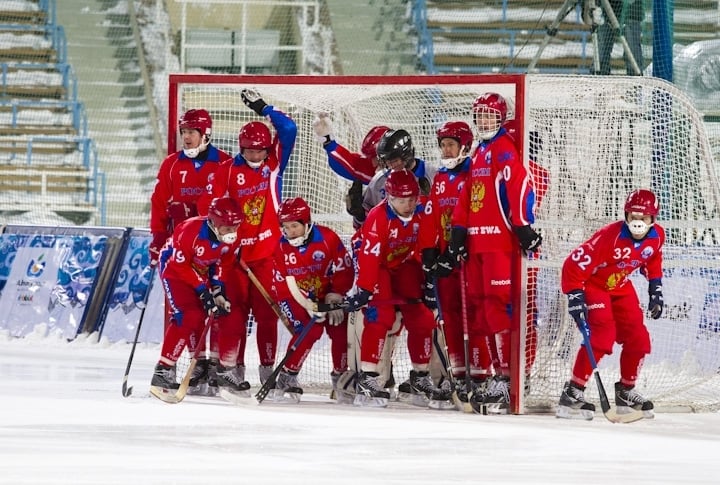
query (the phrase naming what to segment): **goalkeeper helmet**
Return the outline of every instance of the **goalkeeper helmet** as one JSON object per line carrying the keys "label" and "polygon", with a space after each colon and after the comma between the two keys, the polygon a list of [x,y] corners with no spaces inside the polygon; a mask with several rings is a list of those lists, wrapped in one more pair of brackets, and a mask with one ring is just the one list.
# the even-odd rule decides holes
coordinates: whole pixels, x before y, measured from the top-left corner
{"label": "goalkeeper helmet", "polygon": [[659,213],[659,204],[655,195],[652,191],[645,189],[638,189],[629,194],[624,207],[626,225],[634,238],[641,239],[647,234],[654,223],[656,217]]}
{"label": "goalkeeper helmet", "polygon": [[[208,217],[209,227],[221,242],[228,244],[233,244],[237,239],[237,227],[242,223],[242,212],[239,204],[235,199],[228,197],[214,198],[210,204],[208,211]],[[221,234],[220,229],[224,227],[234,227],[234,230]]]}
{"label": "goalkeeper helmet", "polygon": [[[289,244],[295,247],[301,246],[305,244],[313,227],[311,223],[311,211],[309,206],[303,198],[297,197],[286,199],[280,206],[278,213],[280,223],[282,227],[282,231]],[[296,224],[297,223],[302,224],[302,229]]]}
{"label": "goalkeeper helmet", "polygon": [[476,98],[472,106],[472,110],[474,117],[474,121],[477,127],[480,138],[484,140],[490,140],[495,136],[507,118],[507,114],[508,110],[506,100],[498,93],[489,92],[483,94]]}
{"label": "goalkeeper helmet", "polygon": [[383,134],[378,143],[376,149],[377,157],[383,165],[387,167],[388,162],[398,159],[402,160],[402,168],[408,169],[412,167],[414,160],[415,152],[410,135],[406,130],[401,129],[397,130],[389,130]]}
{"label": "goalkeeper helmet", "polygon": [[212,131],[212,120],[208,112],[203,109],[190,109],[183,114],[179,119],[178,126],[180,131],[189,129],[198,131],[201,136],[201,141],[197,147],[189,148],[183,148],[183,151],[186,156],[193,159],[197,157],[199,153],[205,150],[209,144]]}
{"label": "goalkeeper helmet", "polygon": [[367,159],[375,159],[377,156],[376,148],[381,138],[390,128],[386,126],[378,125],[380,126],[375,126],[369,130],[361,144],[361,152]]}
{"label": "goalkeeper helmet", "polygon": [[460,150],[456,158],[444,158],[440,161],[443,166],[448,169],[453,169],[465,159],[470,151],[473,139],[473,134],[468,124],[462,121],[448,121],[441,126],[437,131],[437,139],[439,147],[444,138],[451,138],[457,141],[460,146]]}

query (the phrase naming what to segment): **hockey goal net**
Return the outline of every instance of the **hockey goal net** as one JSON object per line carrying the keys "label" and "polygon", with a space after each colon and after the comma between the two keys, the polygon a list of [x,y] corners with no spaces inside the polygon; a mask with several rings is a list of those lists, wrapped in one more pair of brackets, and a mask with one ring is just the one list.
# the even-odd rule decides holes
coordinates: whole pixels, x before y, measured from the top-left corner
{"label": "hockey goal net", "polygon": [[[178,150],[177,119],[188,108],[207,108],[213,117],[213,143],[230,153],[237,153],[237,135],[241,125],[258,118],[241,101],[240,90],[254,86],[268,103],[288,113],[298,124],[298,137],[283,183],[283,197],[302,196],[311,204],[314,222],[329,225],[348,240],[353,229],[344,207],[344,196],[350,184],[332,173],[322,146],[315,138],[311,123],[320,110],[331,114],[336,140],[355,151],[370,127],[381,124],[410,131],[418,156],[435,165],[439,158],[435,130],[445,120],[463,120],[472,125],[469,106],[480,93],[495,90],[510,100],[518,123],[517,144],[525,160],[532,153],[548,177],[536,215],[544,240],[540,257],[522,262],[522,276],[513,283],[521,311],[515,313],[513,333],[513,411],[522,412],[553,409],[582,339],[567,314],[565,298],[559,288],[559,270],[568,252],[604,224],[622,217],[622,206],[628,193],[639,186],[654,189],[661,200],[661,222],[667,230],[664,283],[666,310],[660,320],[645,319],[654,345],[639,378],[638,389],[661,409],[712,410],[720,409],[720,187],[702,120],[686,96],[667,83],[647,78],[516,75],[370,77],[171,75],[169,93],[169,151]],[[316,344],[300,375],[303,386],[330,387],[330,351],[326,339]],[[395,377],[399,382],[408,377],[409,363],[403,342],[397,343],[394,358]],[[605,383],[619,379],[618,348],[599,365]],[[256,383],[256,351],[251,337],[247,347],[248,380]],[[644,304],[648,287],[641,277],[633,281]],[[287,335],[281,332],[278,361],[286,349]],[[588,388],[589,398],[597,400],[592,384]]]}

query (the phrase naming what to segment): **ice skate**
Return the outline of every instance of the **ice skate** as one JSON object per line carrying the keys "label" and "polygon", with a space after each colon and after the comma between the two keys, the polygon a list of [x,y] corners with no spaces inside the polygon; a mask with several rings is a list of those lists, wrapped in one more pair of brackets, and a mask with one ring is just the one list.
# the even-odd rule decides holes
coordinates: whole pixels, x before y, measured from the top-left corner
{"label": "ice skate", "polygon": [[496,376],[488,383],[487,391],[483,394],[478,393],[470,397],[470,403],[475,413],[482,414],[507,414],[509,409],[509,377],[505,376]]}
{"label": "ice skate", "polygon": [[584,388],[572,381],[567,381],[564,385],[556,412],[556,417],[566,419],[578,419],[593,420],[595,409],[595,405],[586,401],[584,397]]}
{"label": "ice skate", "polygon": [[398,400],[408,402],[419,407],[427,407],[431,396],[435,389],[432,379],[427,371],[420,371],[411,370],[409,379],[399,385],[398,392]]}
{"label": "ice skate", "polygon": [[208,379],[209,375],[210,361],[206,359],[199,359],[197,362],[189,382],[189,387],[187,393],[188,395],[199,396],[204,396],[208,395]]}
{"label": "ice skate", "polygon": [[258,370],[259,378],[261,386],[262,384],[263,386],[272,373],[274,369],[271,365],[259,365]]}
{"label": "ice skate", "polygon": [[245,370],[244,366],[230,367],[226,368],[221,365],[217,365],[217,382],[220,396],[229,401],[234,402],[238,399],[245,399],[251,397],[250,391],[250,384],[244,379]]}
{"label": "ice skate", "polygon": [[450,381],[444,377],[441,377],[440,384],[432,391],[428,404],[429,409],[443,410],[456,409],[455,403],[454,403],[452,398],[453,390]]}
{"label": "ice skate", "polygon": [[353,404],[356,396],[356,389],[358,378],[358,374],[352,370],[348,370],[337,377],[337,383],[335,383],[335,379],[333,376],[333,382],[335,393],[335,398],[339,404]]}
{"label": "ice skate", "polygon": [[291,372],[283,368],[277,377],[275,387],[272,392],[273,396],[273,402],[278,403],[287,403],[296,404],[300,401],[303,391],[298,384],[298,372]]}
{"label": "ice skate", "polygon": [[487,390],[488,382],[491,381],[491,377],[471,378],[470,381],[470,389],[468,389],[464,377],[458,377],[456,380],[456,390],[459,400],[464,403],[468,403],[468,395],[484,395]]}
{"label": "ice skate", "polygon": [[619,382],[615,382],[615,403],[617,407],[617,414],[620,415],[633,413],[637,411],[641,411],[644,419],[654,419],[654,406],[652,402],[641,395],[635,390],[635,386],[627,386]]}
{"label": "ice skate", "polygon": [[361,372],[358,378],[357,394],[354,399],[354,405],[366,407],[387,407],[390,395],[379,383],[379,374],[376,372]]}
{"label": "ice skate", "polygon": [[165,402],[170,403],[175,403],[179,402],[176,395],[179,385],[176,381],[176,367],[158,363],[155,367],[149,391],[152,395]]}

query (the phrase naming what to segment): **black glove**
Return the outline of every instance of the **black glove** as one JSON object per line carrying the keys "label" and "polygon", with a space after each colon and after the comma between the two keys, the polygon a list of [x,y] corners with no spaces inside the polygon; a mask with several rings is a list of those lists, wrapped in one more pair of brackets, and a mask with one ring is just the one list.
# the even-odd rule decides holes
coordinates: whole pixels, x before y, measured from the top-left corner
{"label": "black glove", "polygon": [[229,314],[231,310],[231,302],[227,299],[224,288],[223,286],[213,286],[212,291],[213,298],[215,303],[218,308],[217,315],[220,316],[224,316]]}
{"label": "black glove", "polygon": [[660,278],[649,281],[649,303],[648,307],[651,318],[656,320],[660,318],[663,312],[664,302],[662,291],[662,283]]}
{"label": "black glove", "polygon": [[435,311],[438,307],[437,297],[435,289],[435,283],[432,281],[426,281],[423,286],[423,303],[428,309]]}
{"label": "black glove", "polygon": [[447,250],[437,258],[436,267],[436,276],[442,278],[448,277],[457,266],[457,261],[450,255],[448,250]]}
{"label": "black glove", "polygon": [[243,89],[241,92],[241,97],[245,105],[247,106],[260,116],[263,116],[262,111],[267,105],[260,95],[256,90],[252,89]]}
{"label": "black glove", "polygon": [[466,260],[468,256],[468,251],[466,245],[467,229],[463,227],[453,227],[451,230],[451,235],[447,251],[447,253],[454,262],[456,264],[462,260]]}
{"label": "black glove", "polygon": [[587,322],[587,306],[585,302],[584,290],[573,290],[567,293],[568,299],[568,310],[575,322],[578,328],[582,333],[583,329],[589,335],[590,331]]}
{"label": "black glove", "polygon": [[359,222],[363,222],[365,220],[366,216],[365,210],[363,206],[363,185],[361,181],[356,180],[352,184],[345,198],[347,211],[353,218]]}
{"label": "black glove", "polygon": [[515,226],[513,229],[520,242],[520,246],[526,251],[530,251],[532,252],[537,251],[542,242],[542,237],[537,233],[533,229],[529,224],[525,226]]}
{"label": "black glove", "polygon": [[437,248],[424,248],[421,253],[422,269],[425,277],[425,281],[428,282],[433,281],[437,275],[437,261],[439,252]]}
{"label": "black glove", "polygon": [[210,290],[206,288],[204,288],[197,293],[202,303],[204,309],[208,315],[212,316],[218,314],[219,309]]}
{"label": "black glove", "polygon": [[356,311],[368,304],[372,296],[372,292],[361,288],[354,296],[346,297],[343,304],[347,309],[348,312]]}

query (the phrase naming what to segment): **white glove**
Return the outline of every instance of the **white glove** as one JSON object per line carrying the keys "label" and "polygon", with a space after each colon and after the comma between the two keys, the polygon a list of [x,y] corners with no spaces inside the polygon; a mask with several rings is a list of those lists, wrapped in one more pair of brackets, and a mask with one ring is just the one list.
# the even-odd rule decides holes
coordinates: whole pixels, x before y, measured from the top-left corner
{"label": "white glove", "polygon": [[[343,309],[335,309],[327,312],[327,320],[330,325],[337,326],[341,324],[344,320],[345,314]],[[328,293],[325,298],[325,303],[330,304],[338,304],[342,303],[344,299],[343,299],[342,295],[335,293]]]}
{"label": "white glove", "polygon": [[327,143],[333,139],[332,130],[332,124],[329,113],[325,112],[319,112],[313,122],[313,126],[316,136],[317,140],[322,143]]}
{"label": "white glove", "polygon": [[231,310],[231,303],[226,297],[225,293],[221,287],[215,286],[212,290],[213,299],[215,303],[220,310],[220,314],[223,315],[229,314]]}
{"label": "white glove", "polygon": [[242,90],[241,94],[244,102],[251,103],[257,101],[261,99],[261,95],[256,89],[252,88],[247,88]]}

